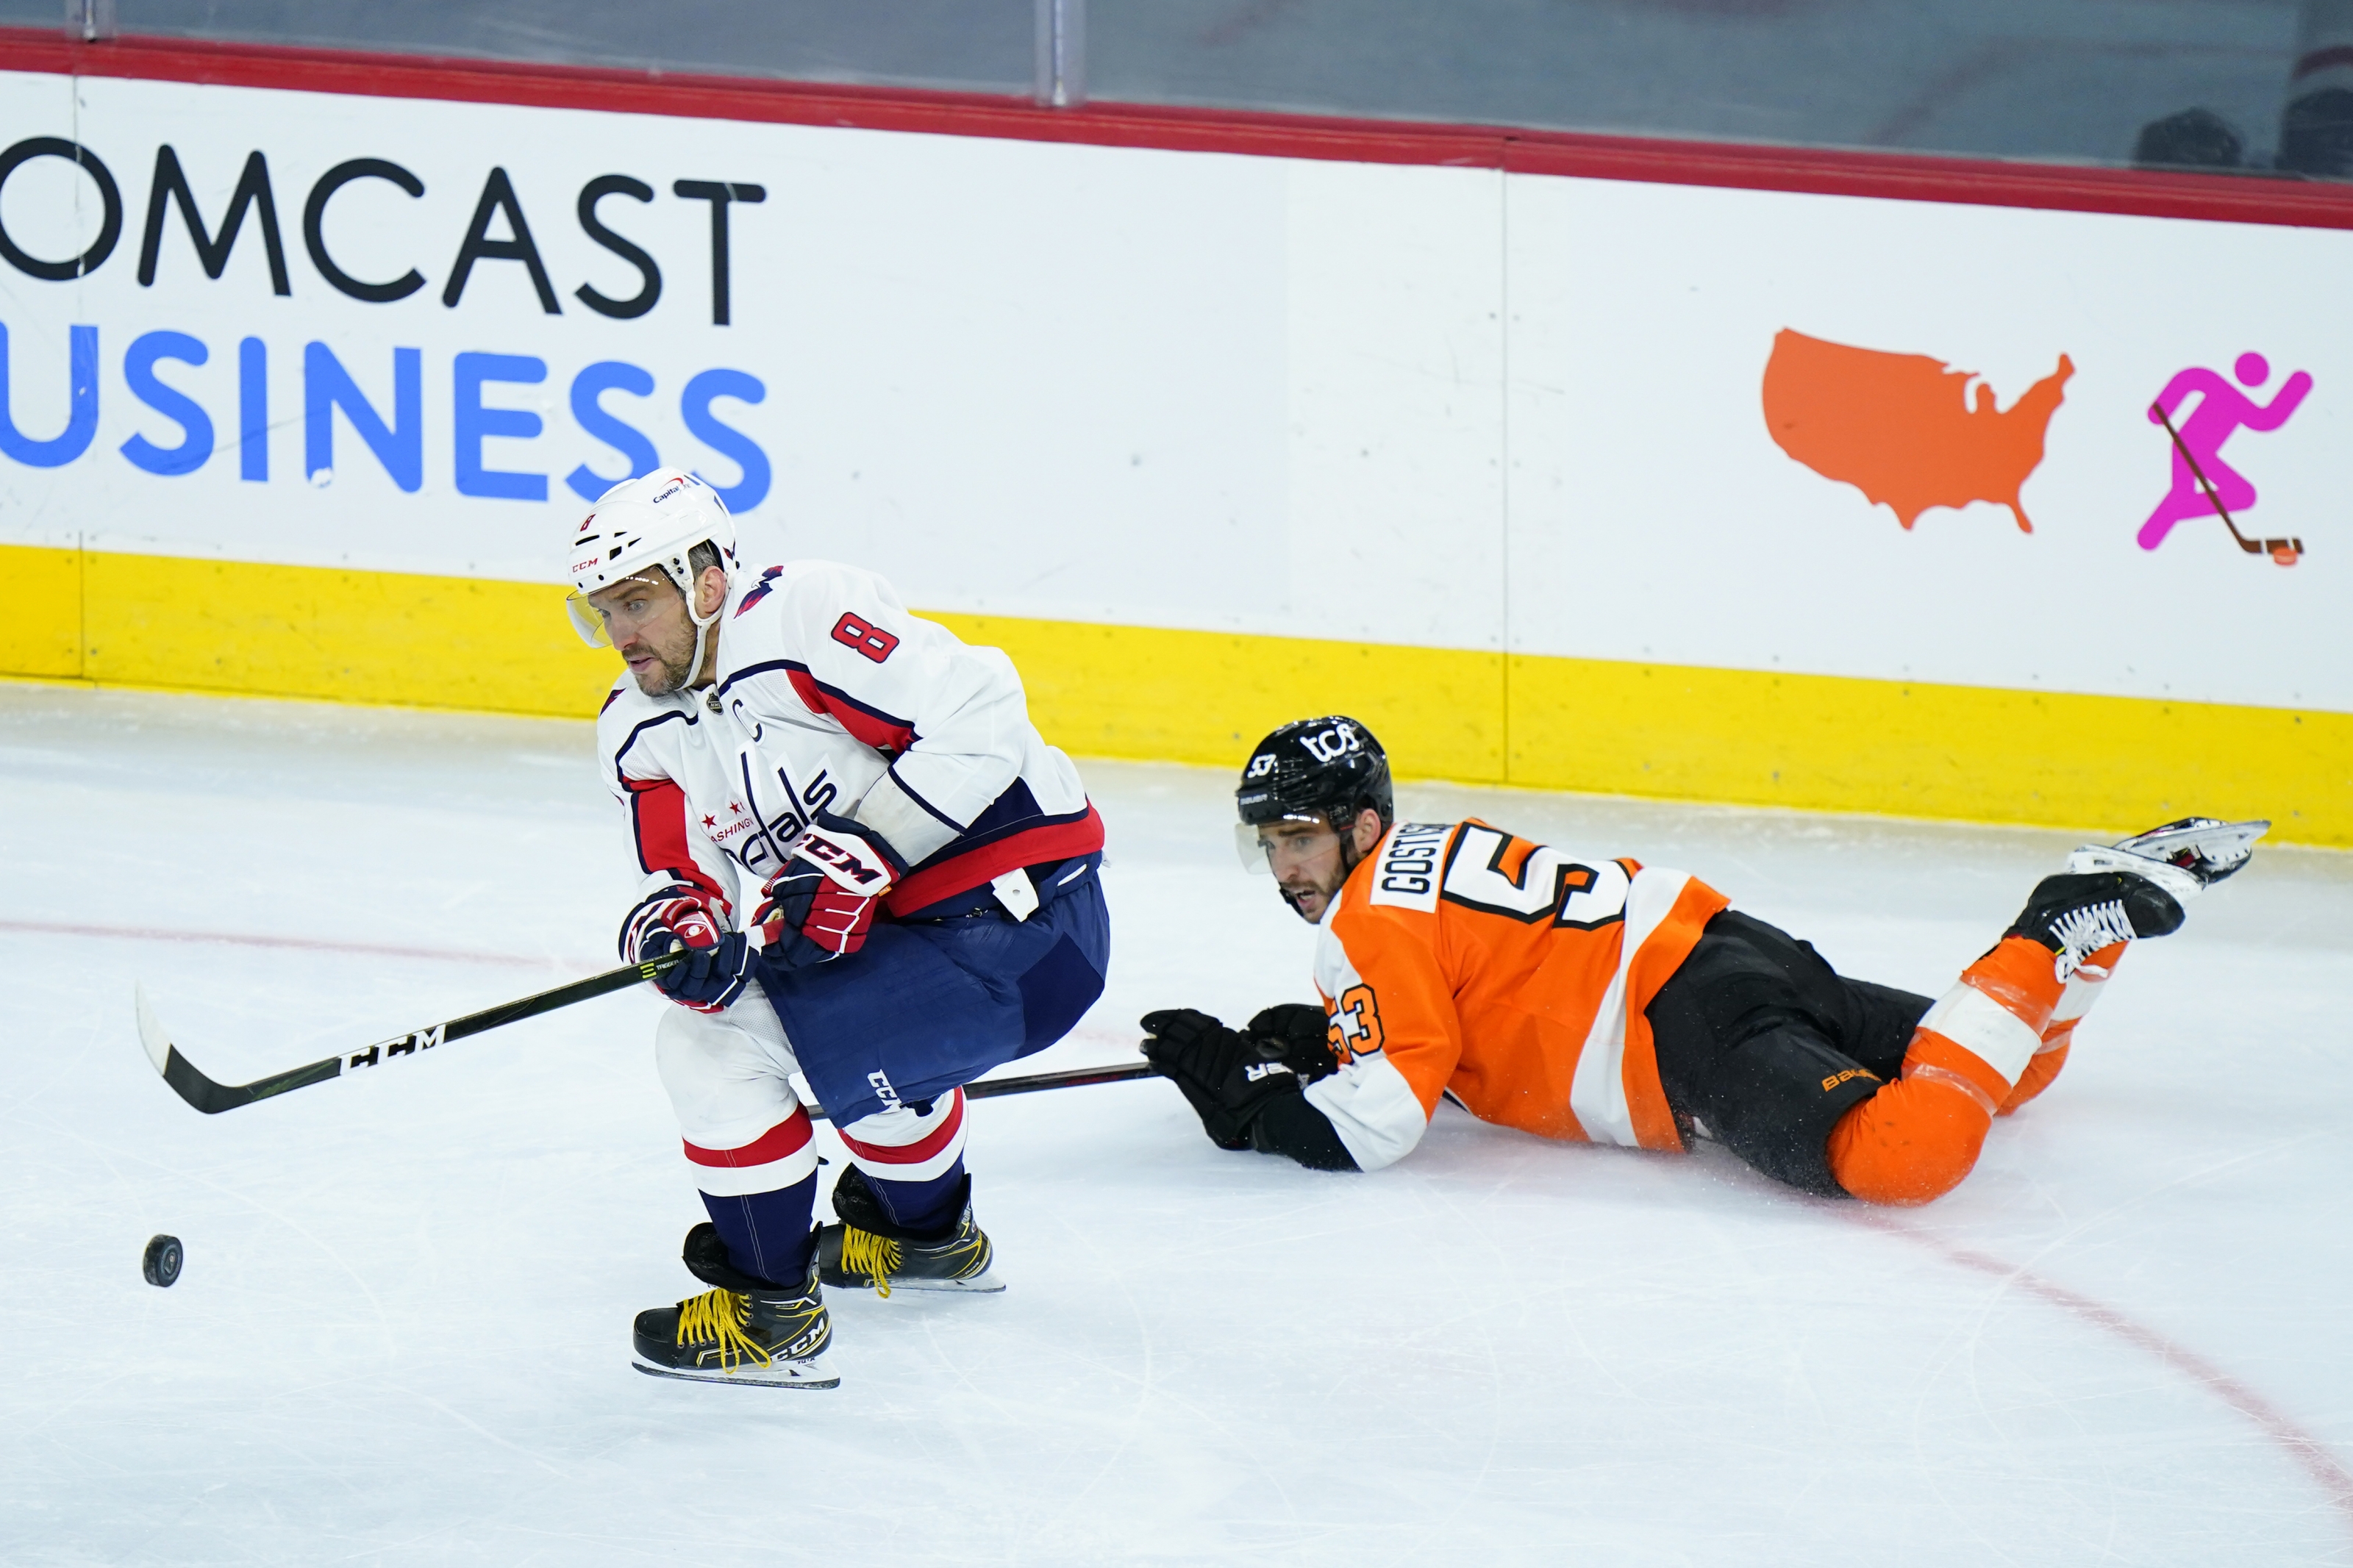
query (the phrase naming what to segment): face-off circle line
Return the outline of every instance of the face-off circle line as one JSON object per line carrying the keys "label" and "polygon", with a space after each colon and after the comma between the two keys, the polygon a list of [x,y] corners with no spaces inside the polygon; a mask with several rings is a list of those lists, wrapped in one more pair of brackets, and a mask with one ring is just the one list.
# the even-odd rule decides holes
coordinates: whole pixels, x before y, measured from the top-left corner
{"label": "face-off circle line", "polygon": [[2146,1353],[2200,1385],[2261,1431],[2320,1487],[2348,1530],[2353,1530],[2353,1475],[2324,1441],[2264,1397],[2204,1357],[2114,1307],[1989,1254],[1940,1240],[1890,1218],[1866,1211],[1843,1216],[1866,1228],[1912,1242],[1955,1265],[2011,1285]]}

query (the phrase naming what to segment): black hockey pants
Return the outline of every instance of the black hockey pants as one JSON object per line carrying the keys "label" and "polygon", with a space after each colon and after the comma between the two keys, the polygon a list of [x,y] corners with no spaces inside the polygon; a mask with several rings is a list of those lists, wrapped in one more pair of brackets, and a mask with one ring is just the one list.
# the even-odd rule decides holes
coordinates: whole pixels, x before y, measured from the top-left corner
{"label": "black hockey pants", "polygon": [[1844,1195],[1827,1163],[1826,1140],[1841,1117],[1897,1077],[1915,1025],[1932,1004],[1928,997],[1838,975],[1810,945],[1761,921],[1728,909],[1711,919],[1690,955],[1655,995],[1647,1010],[1665,1097],[1688,1139],[1694,1124],[1763,1173],[1818,1195]]}

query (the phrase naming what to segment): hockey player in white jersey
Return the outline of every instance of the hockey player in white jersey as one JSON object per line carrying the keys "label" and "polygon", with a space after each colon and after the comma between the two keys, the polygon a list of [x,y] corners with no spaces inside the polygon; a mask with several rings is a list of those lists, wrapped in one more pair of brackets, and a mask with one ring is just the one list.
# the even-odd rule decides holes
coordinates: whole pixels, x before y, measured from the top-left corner
{"label": "hockey player in white jersey", "polygon": [[[1102,992],[1109,925],[1097,879],[1103,827],[1069,759],[1039,738],[1011,661],[911,615],[877,574],[828,562],[739,568],[733,521],[710,486],[667,469],[615,486],[580,526],[571,550],[572,618],[586,640],[617,649],[628,666],[599,716],[597,745],[644,879],[619,936],[625,961],[689,951],[658,983],[674,1004],[657,1028],[657,1060],[709,1218],[688,1234],[685,1263],[711,1290],[635,1321],[638,1369],[659,1375],[818,1388],[839,1382],[817,1363],[832,1331],[820,1286],[992,1290],[990,1241],[975,1221],[964,1161],[966,1081],[1061,1037]],[[813,1227],[818,1163],[810,1120],[789,1079],[804,1073],[851,1156],[832,1194],[839,1223]]]}

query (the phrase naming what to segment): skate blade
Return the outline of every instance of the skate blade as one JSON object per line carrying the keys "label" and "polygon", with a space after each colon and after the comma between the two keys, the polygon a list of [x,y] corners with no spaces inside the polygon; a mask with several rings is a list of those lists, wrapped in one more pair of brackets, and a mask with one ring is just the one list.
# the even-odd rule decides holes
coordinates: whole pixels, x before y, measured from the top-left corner
{"label": "skate blade", "polygon": [[892,1287],[893,1294],[902,1291],[929,1291],[949,1293],[999,1293],[1006,1289],[1006,1282],[987,1272],[980,1276],[967,1279],[933,1280],[911,1279],[893,1281]]}
{"label": "skate blade", "polygon": [[[930,1280],[907,1279],[891,1280],[891,1294],[895,1295],[905,1292],[959,1293],[1000,1293],[1006,1289],[1006,1282],[989,1272],[971,1279]],[[820,1278],[827,1289],[871,1291],[873,1288],[870,1280],[862,1277],[837,1280]]]}
{"label": "skate blade", "polygon": [[2113,871],[2125,872],[2156,883],[2179,903],[2186,904],[2204,890],[2206,884],[2189,871],[2168,862],[2107,846],[2087,846],[2070,853],[2064,869],[2074,874]]}
{"label": "skate blade", "polygon": [[[2085,846],[2071,854],[2066,868],[2073,873],[2121,870],[2155,879],[2180,902],[2235,873],[2251,858],[2255,844],[2273,826],[2267,818],[2233,823],[2210,821],[2199,826],[2157,829],[2105,846]],[[2187,854],[2195,865],[2177,866],[2175,858]]]}
{"label": "skate blade", "polygon": [[2210,826],[2158,830],[2117,842],[2112,847],[2140,856],[2168,860],[2186,849],[2212,860],[2226,862],[2242,858],[2272,826],[2270,820],[2253,820],[2236,823],[2215,823]]}
{"label": "skate blade", "polygon": [[657,1366],[633,1359],[633,1367],[647,1375],[684,1381],[781,1388],[818,1390],[839,1387],[839,1374],[821,1371],[811,1362],[781,1362],[764,1366],[752,1366],[731,1373],[704,1373]]}

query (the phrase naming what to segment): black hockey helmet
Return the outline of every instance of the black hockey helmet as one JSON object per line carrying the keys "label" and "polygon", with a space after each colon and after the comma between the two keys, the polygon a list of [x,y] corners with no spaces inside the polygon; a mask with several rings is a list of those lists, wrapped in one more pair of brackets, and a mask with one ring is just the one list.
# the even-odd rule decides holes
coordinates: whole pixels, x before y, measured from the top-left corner
{"label": "black hockey helmet", "polygon": [[1393,789],[1385,751],[1367,728],[1351,719],[1335,715],[1292,721],[1272,731],[1255,747],[1236,795],[1244,863],[1263,869],[1263,853],[1257,845],[1257,827],[1282,820],[1320,817],[1336,827],[1350,824],[1364,808],[1375,810],[1385,829],[1394,821]]}

